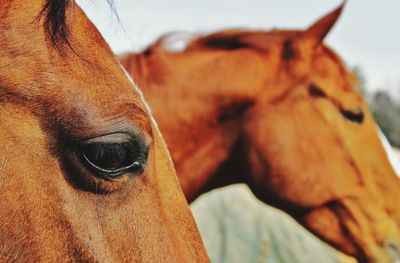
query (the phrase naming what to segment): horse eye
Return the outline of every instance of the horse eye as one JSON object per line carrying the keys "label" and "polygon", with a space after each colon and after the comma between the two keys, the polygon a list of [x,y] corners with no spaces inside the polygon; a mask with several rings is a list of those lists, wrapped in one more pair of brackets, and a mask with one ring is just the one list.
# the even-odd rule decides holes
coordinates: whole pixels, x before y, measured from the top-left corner
{"label": "horse eye", "polygon": [[105,142],[107,143],[99,142],[95,142],[84,144],[80,149],[80,153],[83,162],[86,166],[100,177],[112,178],[116,178],[128,172],[135,174],[139,174],[143,172],[147,158],[147,147],[138,140],[133,140],[126,142],[119,142],[115,143]]}
{"label": "horse eye", "polygon": [[363,123],[364,119],[364,113],[361,108],[357,108],[353,110],[347,110],[341,109],[340,112],[342,116],[348,120],[349,120],[353,122],[359,123]]}
{"label": "horse eye", "polygon": [[308,89],[309,95],[313,97],[326,97],[326,93],[317,86],[314,84],[310,84],[309,88]]}

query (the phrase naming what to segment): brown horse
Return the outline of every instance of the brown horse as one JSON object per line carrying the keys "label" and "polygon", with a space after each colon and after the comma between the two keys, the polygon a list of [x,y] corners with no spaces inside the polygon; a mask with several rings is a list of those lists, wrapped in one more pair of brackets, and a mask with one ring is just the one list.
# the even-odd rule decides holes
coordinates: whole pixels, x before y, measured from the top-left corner
{"label": "brown horse", "polygon": [[177,181],[172,163],[162,138],[142,98],[99,33],[82,11],[73,1],[63,0],[34,1],[30,0],[0,0],[0,7],[0,193],[0,262],[209,262],[187,204]]}
{"label": "brown horse", "polygon": [[303,31],[292,31],[250,32],[242,30],[224,31],[195,39],[181,52],[168,51],[164,48],[165,38],[161,38],[158,42],[142,53],[125,55],[121,61],[143,90],[169,146],[183,189],[188,199],[192,200],[199,194],[215,187],[236,182],[246,182],[261,200],[286,210],[317,235],[347,253],[356,257],[363,262],[390,262],[400,256],[400,182],[389,163],[377,134],[375,124],[362,98],[355,92],[356,78],[349,72],[335,53],[323,43],[323,39],[334,25],[341,12],[341,7]]}

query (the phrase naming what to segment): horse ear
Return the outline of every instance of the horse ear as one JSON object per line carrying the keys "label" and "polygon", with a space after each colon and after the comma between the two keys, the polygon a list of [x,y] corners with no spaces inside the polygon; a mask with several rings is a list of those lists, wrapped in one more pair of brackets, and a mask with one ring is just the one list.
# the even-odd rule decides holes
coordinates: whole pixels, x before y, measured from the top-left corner
{"label": "horse ear", "polygon": [[346,3],[346,1],[344,1],[339,7],[330,13],[326,15],[308,28],[308,29],[303,32],[302,36],[306,38],[312,39],[315,43],[317,45],[318,45],[323,42],[323,41],[326,36],[330,31],[335,24],[338,19],[339,18]]}

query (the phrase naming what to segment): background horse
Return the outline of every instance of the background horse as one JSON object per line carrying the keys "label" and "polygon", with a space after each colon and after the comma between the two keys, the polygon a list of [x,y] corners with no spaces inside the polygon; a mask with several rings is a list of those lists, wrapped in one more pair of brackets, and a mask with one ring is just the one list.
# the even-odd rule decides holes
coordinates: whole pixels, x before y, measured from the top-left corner
{"label": "background horse", "polygon": [[124,72],[113,54],[94,26],[74,2],[57,0],[40,1],[2,0],[0,6],[0,184],[0,261],[7,262],[209,262],[186,201],[179,187],[171,161],[161,136],[142,98]]}
{"label": "background horse", "polygon": [[164,38],[142,53],[126,55],[120,60],[142,88],[169,146],[183,189],[188,199],[192,200],[199,194],[215,187],[236,182],[246,182],[261,200],[285,210],[320,237],[363,262],[391,262],[400,256],[399,246],[400,234],[400,183],[387,159],[376,130],[375,124],[364,101],[354,90],[357,84],[356,78],[348,71],[336,54],[323,43],[323,39],[334,25],[341,12],[342,6],[303,31],[290,31],[252,32],[237,30],[220,32],[195,39],[181,52],[174,52],[163,49]]}

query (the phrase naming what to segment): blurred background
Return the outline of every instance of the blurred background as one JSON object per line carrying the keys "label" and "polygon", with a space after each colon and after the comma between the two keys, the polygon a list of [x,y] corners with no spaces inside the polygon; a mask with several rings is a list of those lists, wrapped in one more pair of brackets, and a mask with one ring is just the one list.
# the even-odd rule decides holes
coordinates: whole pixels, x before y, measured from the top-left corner
{"label": "blurred background", "polygon": [[[343,1],[331,0],[304,0],[300,1],[286,0],[204,0],[200,1],[180,0],[113,0],[119,19],[112,13],[106,1],[95,1],[79,0],[78,2],[101,32],[114,51],[118,54],[130,51],[140,51],[163,34],[171,32],[205,33],[228,28],[242,28],[268,30],[275,28],[305,28],[328,12],[340,5]],[[400,26],[399,12],[400,8],[400,0],[349,0],[340,19],[326,41],[343,59],[352,70],[358,75],[362,82],[361,93],[369,103],[371,111],[380,127],[393,146],[400,148],[400,38],[399,30]]]}

